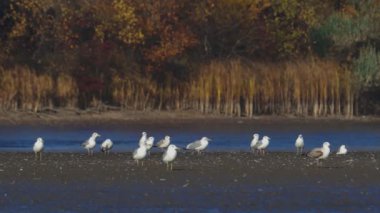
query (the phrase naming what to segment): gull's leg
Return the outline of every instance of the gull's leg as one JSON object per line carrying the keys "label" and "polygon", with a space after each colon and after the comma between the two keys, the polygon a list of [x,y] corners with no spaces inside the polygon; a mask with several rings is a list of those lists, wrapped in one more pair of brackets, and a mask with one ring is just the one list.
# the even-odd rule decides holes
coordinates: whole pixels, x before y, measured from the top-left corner
{"label": "gull's leg", "polygon": [[36,151],[35,153],[35,160],[39,159],[38,158],[38,155]]}
{"label": "gull's leg", "polygon": [[144,164],[144,163],[143,159],[142,162],[142,168]]}
{"label": "gull's leg", "polygon": [[139,161],[137,160],[136,159],[137,167],[139,165]]}
{"label": "gull's leg", "polygon": [[302,155],[303,151],[303,147],[301,147],[300,150],[300,155]]}
{"label": "gull's leg", "polygon": [[91,150],[87,149],[88,153],[88,155],[90,155],[90,151]]}
{"label": "gull's leg", "polygon": [[166,165],[166,169],[169,170],[169,163],[167,161]]}
{"label": "gull's leg", "polygon": [[40,153],[40,161],[42,161],[42,150]]}
{"label": "gull's leg", "polygon": [[173,169],[173,163],[171,163],[171,172]]}

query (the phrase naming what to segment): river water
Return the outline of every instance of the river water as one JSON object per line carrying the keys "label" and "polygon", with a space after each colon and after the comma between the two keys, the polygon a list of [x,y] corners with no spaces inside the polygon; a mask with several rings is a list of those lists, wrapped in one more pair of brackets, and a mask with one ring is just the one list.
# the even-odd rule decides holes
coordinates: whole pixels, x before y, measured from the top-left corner
{"label": "river water", "polygon": [[264,135],[268,135],[271,139],[268,151],[294,151],[294,142],[298,134],[303,134],[305,142],[305,150],[320,146],[325,141],[329,141],[334,152],[341,144],[345,144],[349,151],[359,151],[380,150],[380,122],[375,122],[330,120],[287,120],[283,119],[275,120],[251,120],[237,119],[203,120],[199,119],[190,121],[159,121],[129,122],[125,124],[107,124],[101,123],[74,125],[52,125],[38,126],[34,125],[6,126],[0,127],[0,151],[30,151],[36,138],[41,136],[45,141],[45,152],[77,152],[84,151],[80,145],[95,131],[102,135],[97,140],[98,145],[105,139],[110,138],[114,143],[114,151],[118,152],[133,151],[136,147],[142,131],[146,131],[149,136],[155,136],[155,142],[167,135],[171,135],[172,143],[182,147],[191,142],[205,136],[212,139],[208,148],[209,151],[248,151],[250,142],[254,133],[260,133],[260,138]]}

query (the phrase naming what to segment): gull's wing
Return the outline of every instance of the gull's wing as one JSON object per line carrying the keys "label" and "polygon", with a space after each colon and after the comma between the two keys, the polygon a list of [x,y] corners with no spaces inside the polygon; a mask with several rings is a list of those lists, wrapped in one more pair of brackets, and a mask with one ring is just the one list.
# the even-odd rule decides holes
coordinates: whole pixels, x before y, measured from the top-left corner
{"label": "gull's wing", "polygon": [[81,146],[86,147],[84,146],[88,145],[89,141],[87,140],[84,142],[83,142]]}
{"label": "gull's wing", "polygon": [[317,158],[322,156],[323,154],[322,150],[320,149],[322,148],[316,148],[314,149],[308,153],[308,156],[313,158]]}
{"label": "gull's wing", "polygon": [[166,150],[163,155],[162,159],[165,159],[167,155],[167,154]]}
{"label": "gull's wing", "polygon": [[262,140],[260,140],[255,144],[254,148],[256,148],[260,146],[261,144],[262,146]]}
{"label": "gull's wing", "polygon": [[105,141],[101,144],[101,148],[106,148],[107,147],[107,143]]}
{"label": "gull's wing", "polygon": [[135,151],[134,149],[133,155],[134,157],[137,153],[138,149],[136,149]]}
{"label": "gull's wing", "polygon": [[163,144],[164,144],[164,139],[161,139],[160,141],[156,143],[156,146],[159,147]]}
{"label": "gull's wing", "polygon": [[202,141],[199,140],[195,141],[191,143],[186,146],[186,149],[196,149],[196,148],[201,146],[201,142]]}

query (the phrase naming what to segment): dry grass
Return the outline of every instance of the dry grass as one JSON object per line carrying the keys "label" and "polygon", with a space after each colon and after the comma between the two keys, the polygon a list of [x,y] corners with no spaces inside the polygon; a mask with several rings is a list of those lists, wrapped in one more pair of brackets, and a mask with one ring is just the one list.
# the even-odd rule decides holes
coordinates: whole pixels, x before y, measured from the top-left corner
{"label": "dry grass", "polygon": [[76,106],[77,94],[76,84],[70,76],[64,75],[59,76],[56,81],[51,75],[45,74],[38,75],[37,73],[30,69],[25,67],[16,67],[6,71],[4,68],[0,68],[0,79],[1,83],[0,88],[0,108],[5,111],[8,110],[15,110],[32,111],[36,112],[44,107],[53,107],[54,100],[58,98],[61,107],[72,106]]}
{"label": "dry grass", "polygon": [[302,61],[273,65],[246,63],[239,60],[234,60],[227,62],[213,62],[203,67],[200,72],[198,79],[193,81],[190,87],[191,95],[193,102],[192,108],[196,109],[202,112],[215,112],[233,116],[246,116],[251,117],[255,114],[292,114],[308,116],[309,115],[315,116],[340,115],[343,113],[347,116],[353,116],[354,99],[356,92],[354,85],[354,79],[350,71],[344,69],[334,62],[328,61]]}
{"label": "dry grass", "polygon": [[[153,109],[164,110],[195,110],[205,113],[213,113],[231,116],[245,116],[250,117],[263,114],[292,114],[302,116],[314,116],[343,115],[350,117],[354,115],[355,98],[357,94],[354,77],[350,71],[343,68],[334,62],[316,60],[291,62],[278,64],[270,64],[246,62],[239,60],[232,60],[228,61],[214,61],[202,66],[198,72],[192,76],[188,82],[177,82],[170,80],[159,82],[149,77],[136,75],[126,76],[114,75],[108,89],[112,96],[112,104],[120,106],[125,110],[131,109],[138,110],[149,110]],[[39,74],[25,67],[17,67],[10,70],[0,69],[0,109],[5,110],[24,110],[37,111],[44,107],[78,107],[78,100],[79,94],[76,82],[70,75],[61,74],[55,78],[47,74]]]}

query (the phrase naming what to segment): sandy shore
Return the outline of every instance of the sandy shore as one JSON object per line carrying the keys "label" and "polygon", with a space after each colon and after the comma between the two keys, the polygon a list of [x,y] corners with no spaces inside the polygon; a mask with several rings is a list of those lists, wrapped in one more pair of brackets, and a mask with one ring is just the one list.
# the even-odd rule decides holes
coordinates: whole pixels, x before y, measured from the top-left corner
{"label": "sandy shore", "polygon": [[380,211],[380,161],[380,152],[370,153],[365,152],[351,153],[346,156],[333,156],[324,162],[323,167],[316,167],[313,161],[305,156],[296,156],[292,153],[270,153],[262,158],[245,152],[223,152],[221,153],[206,153],[200,156],[189,153],[180,153],[174,165],[174,171],[167,171],[161,160],[161,153],[153,153],[145,162],[143,167],[135,165],[130,153],[113,153],[109,156],[104,156],[99,153],[93,156],[76,153],[46,153],[42,161],[36,161],[32,153],[0,153],[0,211],[17,212],[28,210],[33,212],[46,211],[81,211],[85,212],[124,211],[146,212],[157,211],[182,211],[195,210],[200,212],[221,211],[304,211],[311,208],[316,211]]}

